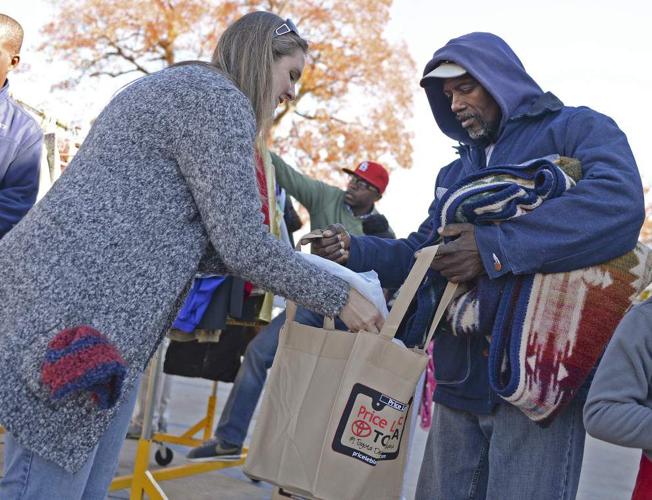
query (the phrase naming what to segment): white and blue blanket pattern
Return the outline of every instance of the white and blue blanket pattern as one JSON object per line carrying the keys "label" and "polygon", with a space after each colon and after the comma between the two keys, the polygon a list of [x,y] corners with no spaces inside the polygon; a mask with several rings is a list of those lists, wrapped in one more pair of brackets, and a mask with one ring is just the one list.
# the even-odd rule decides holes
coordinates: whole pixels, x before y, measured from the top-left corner
{"label": "white and blue blanket pattern", "polygon": [[[496,223],[517,217],[535,209],[546,200],[557,197],[575,185],[581,177],[581,165],[579,161],[554,155],[551,155],[516,165],[505,165],[486,168],[476,174],[467,177],[450,187],[442,197],[435,215],[439,227],[454,223],[470,223],[475,225]],[[448,322],[454,334],[478,334],[490,336],[493,328],[499,300],[506,278],[492,280],[484,276],[478,279],[477,286],[473,286],[454,300],[447,312]]]}
{"label": "white and blue blanket pattern", "polygon": [[[559,155],[551,155],[546,157],[533,160],[517,165],[500,166],[487,168],[476,174],[467,177],[447,190],[438,206],[437,216],[441,226],[452,223],[466,222],[479,224],[504,221],[524,214],[536,208],[547,199],[556,197],[575,185],[575,172],[566,173],[557,163],[560,159]],[[571,165],[579,171],[579,161]]]}

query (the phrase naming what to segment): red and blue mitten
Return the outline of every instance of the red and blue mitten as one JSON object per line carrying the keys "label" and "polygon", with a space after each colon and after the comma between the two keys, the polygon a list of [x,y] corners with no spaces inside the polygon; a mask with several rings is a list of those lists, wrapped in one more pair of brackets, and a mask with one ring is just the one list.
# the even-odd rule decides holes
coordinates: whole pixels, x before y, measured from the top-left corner
{"label": "red and blue mitten", "polygon": [[41,380],[49,389],[51,399],[58,401],[71,394],[81,391],[89,391],[96,404],[103,409],[108,409],[115,405],[121,393],[123,383],[126,373],[126,363],[118,351],[101,332],[89,326],[82,325],[62,330],[49,343],[41,370]]}

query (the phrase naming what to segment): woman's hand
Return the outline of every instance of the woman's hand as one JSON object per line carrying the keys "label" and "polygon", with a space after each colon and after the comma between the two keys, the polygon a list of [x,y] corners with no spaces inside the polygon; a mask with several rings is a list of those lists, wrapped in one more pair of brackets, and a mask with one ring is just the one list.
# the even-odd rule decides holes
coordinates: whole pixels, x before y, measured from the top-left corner
{"label": "woman's hand", "polygon": [[351,332],[364,331],[378,333],[384,324],[384,320],[382,316],[375,306],[371,303],[355,289],[350,288],[349,298],[339,315],[340,319],[346,324]]}
{"label": "woman's hand", "polygon": [[327,227],[322,233],[322,237],[318,239],[313,239],[300,242],[303,244],[312,243],[312,253],[343,265],[348,261],[350,242],[350,236],[342,224],[334,224]]}

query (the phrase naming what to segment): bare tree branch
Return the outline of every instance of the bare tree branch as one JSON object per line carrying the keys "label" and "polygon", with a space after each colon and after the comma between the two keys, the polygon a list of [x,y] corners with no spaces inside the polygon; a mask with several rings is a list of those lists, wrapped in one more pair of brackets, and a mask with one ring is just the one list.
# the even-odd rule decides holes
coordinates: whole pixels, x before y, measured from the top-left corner
{"label": "bare tree branch", "polygon": [[[97,71],[89,74],[90,77],[108,76],[113,78],[133,73],[142,72],[136,69],[132,69],[130,70],[112,72],[101,70],[103,71]],[[150,74],[149,72],[144,74]]]}
{"label": "bare tree branch", "polygon": [[134,65],[136,69],[136,71],[140,71],[144,74],[149,74],[149,71],[138,63],[135,57],[127,55],[123,49],[123,48],[111,42],[110,43],[114,48],[117,54],[121,57],[126,61]]}

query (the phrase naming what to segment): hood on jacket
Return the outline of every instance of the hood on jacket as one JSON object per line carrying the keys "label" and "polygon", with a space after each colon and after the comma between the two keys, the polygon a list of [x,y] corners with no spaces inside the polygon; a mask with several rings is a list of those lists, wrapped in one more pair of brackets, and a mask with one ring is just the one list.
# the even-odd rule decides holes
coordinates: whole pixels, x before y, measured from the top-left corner
{"label": "hood on jacket", "polygon": [[[433,57],[424,70],[424,76],[444,61],[451,61],[461,66],[489,92],[499,106],[502,115],[498,133],[499,136],[505,124],[510,117],[526,112],[530,107],[543,93],[537,83],[529,76],[520,60],[508,45],[499,37],[490,33],[475,32],[452,39],[443,47],[436,51]],[[472,144],[478,142],[471,139],[466,131],[457,120],[450,108],[450,101],[442,92],[443,78],[430,78],[420,83],[424,87],[435,119],[442,132],[453,139],[466,144]]]}

